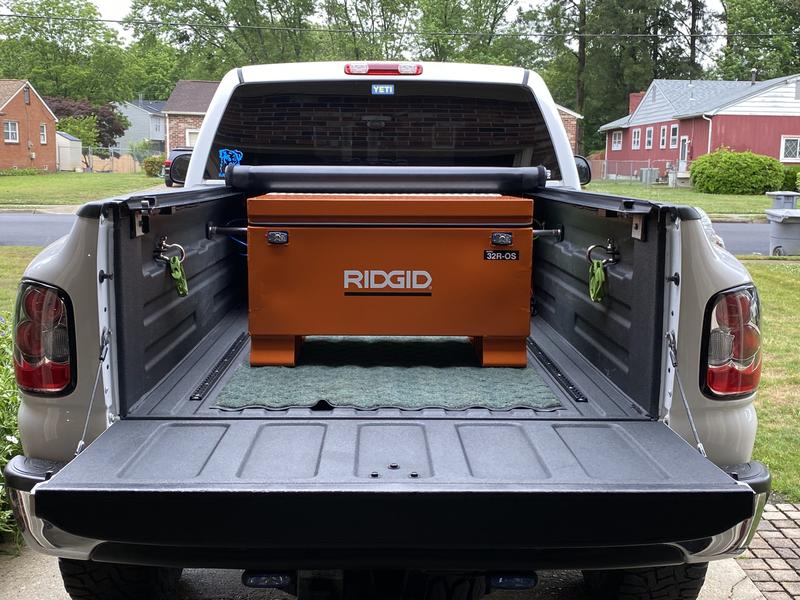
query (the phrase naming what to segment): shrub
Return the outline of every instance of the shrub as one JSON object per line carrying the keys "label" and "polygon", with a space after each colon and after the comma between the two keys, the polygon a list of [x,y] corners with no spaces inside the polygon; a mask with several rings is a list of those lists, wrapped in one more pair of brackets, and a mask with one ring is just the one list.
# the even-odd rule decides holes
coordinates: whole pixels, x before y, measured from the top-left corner
{"label": "shrub", "polygon": [[12,364],[11,333],[11,318],[7,315],[0,315],[0,538],[4,535],[16,536],[18,533],[13,518],[7,495],[5,494],[2,470],[13,456],[22,452],[17,424],[17,413],[19,405],[19,399],[15,382]]}
{"label": "shrub", "polygon": [[165,159],[163,155],[156,155],[154,156],[150,156],[144,159],[143,165],[146,175],[150,177],[156,177],[160,176],[162,167]]}
{"label": "shrub", "polygon": [[44,174],[44,171],[34,168],[12,168],[0,170],[0,176],[21,176],[40,175]]}
{"label": "shrub", "polygon": [[784,170],[780,162],[773,158],[749,152],[734,152],[726,148],[721,148],[711,153],[701,156],[692,163],[691,168],[692,182],[697,191],[704,193],[719,194],[762,194],[768,191],[777,191],[784,182]]}
{"label": "shrub", "polygon": [[800,179],[800,166],[784,166],[784,176],[783,183],[781,187],[781,191],[800,191],[800,185],[797,184]]}

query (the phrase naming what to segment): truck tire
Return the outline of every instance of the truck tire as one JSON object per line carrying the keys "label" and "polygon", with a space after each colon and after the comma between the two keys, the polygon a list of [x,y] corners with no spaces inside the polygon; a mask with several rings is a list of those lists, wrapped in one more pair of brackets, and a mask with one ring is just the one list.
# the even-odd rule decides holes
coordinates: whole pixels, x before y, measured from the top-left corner
{"label": "truck tire", "polygon": [[182,569],[139,566],[64,559],[59,559],[59,566],[66,591],[73,600],[166,600],[171,599],[181,575]]}
{"label": "truck tire", "polygon": [[704,583],[707,569],[707,563],[624,570],[594,571],[583,571],[584,581],[597,599],[607,600],[696,600]]}
{"label": "truck tire", "polygon": [[439,577],[431,577],[427,583],[427,588],[424,596],[425,600],[477,600],[486,596],[486,583],[484,577],[476,576],[441,576]]}

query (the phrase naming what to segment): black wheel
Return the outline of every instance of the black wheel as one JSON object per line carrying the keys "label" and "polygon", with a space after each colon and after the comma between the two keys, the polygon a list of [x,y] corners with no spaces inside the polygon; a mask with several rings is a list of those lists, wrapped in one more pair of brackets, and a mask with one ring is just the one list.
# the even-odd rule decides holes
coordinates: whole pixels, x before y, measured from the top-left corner
{"label": "black wheel", "polygon": [[64,559],[59,559],[59,566],[66,591],[73,600],[167,600],[172,598],[181,574],[181,569],[171,568],[149,567]]}
{"label": "black wheel", "polygon": [[171,187],[173,186],[173,182],[169,178],[165,178],[165,184],[167,187]]}
{"label": "black wheel", "polygon": [[786,255],[784,250],[782,246],[777,246],[773,249],[772,254],[774,256],[784,256]]}
{"label": "black wheel", "polygon": [[647,568],[639,569],[599,571],[583,571],[585,582],[596,598],[608,600],[696,600],[704,583],[707,569],[707,563],[697,564]]}

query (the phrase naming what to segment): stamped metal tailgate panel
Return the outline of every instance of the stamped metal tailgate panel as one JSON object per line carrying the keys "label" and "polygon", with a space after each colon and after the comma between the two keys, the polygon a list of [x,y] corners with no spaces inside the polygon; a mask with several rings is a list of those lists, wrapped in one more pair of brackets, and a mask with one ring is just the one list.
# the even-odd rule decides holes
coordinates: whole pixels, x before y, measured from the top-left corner
{"label": "stamped metal tailgate panel", "polygon": [[531,548],[645,544],[704,538],[722,532],[753,515],[753,492],[724,473],[661,423],[649,421],[616,422],[431,420],[376,421],[315,419],[276,421],[235,419],[206,421],[126,420],[116,423],[55,476],[35,488],[36,514],[69,533],[110,541],[187,546],[283,548],[367,547],[382,548]]}

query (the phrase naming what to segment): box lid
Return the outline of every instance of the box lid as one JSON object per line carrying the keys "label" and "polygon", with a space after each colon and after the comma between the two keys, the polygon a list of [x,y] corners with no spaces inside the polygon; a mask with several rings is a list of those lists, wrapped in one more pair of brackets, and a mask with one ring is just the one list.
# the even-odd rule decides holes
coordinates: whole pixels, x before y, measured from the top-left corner
{"label": "box lid", "polygon": [[251,225],[264,224],[337,224],[448,225],[488,225],[531,226],[533,217],[533,200],[529,198],[491,194],[268,194],[248,199],[248,220]]}

